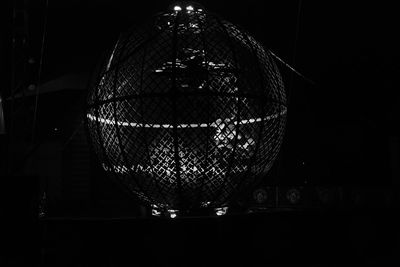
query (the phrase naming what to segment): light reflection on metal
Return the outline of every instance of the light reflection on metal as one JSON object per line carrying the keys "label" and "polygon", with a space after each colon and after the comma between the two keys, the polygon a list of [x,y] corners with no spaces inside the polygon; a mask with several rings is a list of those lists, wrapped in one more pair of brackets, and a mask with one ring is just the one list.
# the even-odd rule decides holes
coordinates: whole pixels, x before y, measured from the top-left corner
{"label": "light reflection on metal", "polygon": [[[129,167],[122,165],[112,165],[111,168],[105,164],[102,164],[103,169],[108,172],[112,172],[115,173],[128,175],[130,171],[134,171],[138,174],[143,174],[152,175],[152,169],[154,168],[166,174],[164,178],[172,177],[176,175],[174,169],[174,165],[171,163],[158,163],[153,166],[148,165],[146,166],[139,165],[134,165]],[[196,179],[196,174],[199,181],[202,178],[200,177],[205,170],[200,167],[195,166],[190,166],[182,165],[180,169],[182,175],[189,174],[194,174]],[[207,172],[210,175],[220,176],[225,174],[226,170],[219,168],[213,167],[207,170]],[[235,168],[231,173],[239,173],[245,170],[245,166],[241,168]],[[174,183],[174,179],[166,179],[166,181],[170,181],[170,183]],[[212,203],[209,201],[204,203]]]}
{"label": "light reflection on metal", "polygon": [[168,213],[170,218],[172,218],[172,219],[177,217],[179,212],[179,210],[168,209],[167,212]]}
{"label": "light reflection on metal", "polygon": [[[140,127],[149,128],[159,128],[172,129],[174,125],[172,124],[159,124],[151,123],[153,124],[145,123],[140,123],[116,121],[112,119],[106,119],[89,114],[87,114],[87,118],[92,121],[98,122],[104,124],[115,125],[129,127],[142,128]],[[244,119],[238,122],[231,119],[225,119],[225,121],[232,121],[231,123],[234,125],[243,125],[261,122],[270,120],[278,118],[280,116],[286,115],[287,111],[285,108],[284,110],[277,114],[270,115],[265,117],[264,119],[260,118]],[[204,128],[208,127],[219,128],[223,129],[226,126],[221,126],[223,119],[219,119],[215,122],[209,123],[201,123],[181,124],[177,124],[177,128],[182,129],[189,128],[187,129],[194,128]]]}
{"label": "light reflection on metal", "polygon": [[183,9],[179,6],[175,6],[174,9],[174,11],[180,11]]}
{"label": "light reflection on metal", "polygon": [[107,72],[110,68],[114,57],[115,51],[118,46],[118,42],[117,42],[113,50],[108,62],[106,69]]}
{"label": "light reflection on metal", "polygon": [[226,214],[228,210],[228,207],[221,207],[219,208],[215,208],[215,214],[218,216],[222,216]]}
{"label": "light reflection on metal", "polygon": [[208,207],[211,203],[210,201],[204,201],[206,202],[202,202],[200,206],[204,208]]}

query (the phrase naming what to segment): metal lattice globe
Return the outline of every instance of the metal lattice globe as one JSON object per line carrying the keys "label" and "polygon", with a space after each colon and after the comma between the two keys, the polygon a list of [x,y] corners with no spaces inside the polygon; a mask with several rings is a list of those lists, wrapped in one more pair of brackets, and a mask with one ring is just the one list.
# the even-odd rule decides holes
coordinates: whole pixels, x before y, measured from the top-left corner
{"label": "metal lattice globe", "polygon": [[265,175],[271,167],[279,150],[285,126],[286,102],[282,79],[269,51],[243,30],[196,5],[177,6],[155,17],[145,25],[121,34],[112,52],[89,90],[87,116],[89,136],[104,170],[144,201],[162,208],[183,210],[205,206],[218,207],[227,204],[231,199],[247,189]]}

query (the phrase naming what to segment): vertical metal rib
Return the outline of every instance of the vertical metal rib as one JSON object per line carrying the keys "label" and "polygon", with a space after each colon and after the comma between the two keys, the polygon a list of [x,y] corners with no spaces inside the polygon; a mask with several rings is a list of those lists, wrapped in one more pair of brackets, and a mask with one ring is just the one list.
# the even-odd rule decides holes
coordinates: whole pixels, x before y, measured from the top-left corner
{"label": "vertical metal rib", "polygon": [[177,13],[174,22],[174,27],[172,45],[172,81],[171,92],[173,124],[173,129],[174,151],[174,158],[176,171],[176,175],[178,194],[178,200],[180,205],[184,204],[183,203],[182,184],[180,172],[180,166],[179,145],[178,141],[177,120],[177,103],[178,92],[176,82],[176,68],[178,37],[178,28],[180,16],[180,13]]}
{"label": "vertical metal rib", "polygon": [[[225,186],[229,177],[229,173],[231,172],[232,167],[236,151],[238,137],[239,129],[240,116],[241,104],[238,97],[238,99],[236,104],[237,108],[236,117],[236,122],[237,122],[235,126],[236,132],[234,139],[233,150],[230,155],[229,160],[228,166],[226,172],[224,176],[224,180],[218,191],[215,194],[214,199],[213,197],[213,202],[221,200],[221,197],[223,200],[223,196],[221,196],[221,193]],[[227,36],[228,44],[231,50],[233,60],[235,65],[234,69],[239,71],[238,62],[236,55],[235,48],[231,41],[231,38],[226,28],[226,27],[219,17],[215,16],[215,19],[221,28],[224,32],[225,35]],[[238,77],[239,79],[241,74],[240,72],[236,75],[240,76]],[[237,89],[240,90],[240,88]]]}
{"label": "vertical metal rib", "polygon": [[[205,150],[205,167],[201,175],[201,180],[197,190],[197,195],[195,203],[200,201],[202,192],[205,182],[207,178],[206,173],[206,168],[208,167],[209,147],[209,140],[211,135],[210,124],[210,97],[209,78],[209,74],[208,69],[206,71],[205,88],[203,89],[207,91],[205,96],[206,98],[208,111],[207,109],[207,115],[206,119],[207,127],[206,139]],[[203,47],[204,55],[204,61],[207,68],[209,63],[206,42],[206,38],[205,34],[207,23],[208,16],[205,16],[204,26],[203,23],[199,17],[197,17],[200,27],[200,31],[201,39]],[[201,204],[200,202],[196,204]]]}
{"label": "vertical metal rib", "polygon": [[[105,140],[104,140],[102,135],[100,126],[100,122],[98,120],[93,123],[96,125],[97,137],[99,142],[100,150],[102,151],[102,155],[104,161],[106,161],[101,163],[104,164],[108,165],[110,175],[121,185],[122,185],[119,180],[117,176],[114,172],[114,169],[109,159],[108,154],[105,147]],[[96,87],[95,94],[93,109],[95,109],[95,113],[98,119],[99,117],[100,119],[100,105],[98,104],[99,98],[100,90],[98,90],[99,84],[104,74],[104,71],[101,71],[101,73],[97,78],[96,83],[92,86]]]}
{"label": "vertical metal rib", "polygon": [[[168,203],[168,200],[167,200],[162,192],[161,188],[158,181],[157,182],[158,175],[156,175],[154,171],[153,164],[150,153],[149,144],[147,140],[146,129],[145,127],[142,127],[142,131],[141,131],[144,144],[146,148],[146,154],[148,158],[150,165],[150,169],[152,178],[155,185],[161,198],[164,202],[164,203]],[[143,80],[145,64],[146,62],[147,46],[144,47],[142,62],[141,64],[140,85],[139,94],[144,92],[143,91]],[[139,102],[140,116],[142,123],[145,123],[144,112],[143,98],[138,99]],[[143,193],[146,193],[150,187],[152,182],[148,182],[147,188],[143,190]],[[155,198],[151,197],[152,201],[157,203],[149,203],[152,204],[158,204],[159,201],[153,199]]]}
{"label": "vertical metal rib", "polygon": [[[124,165],[128,170],[129,175],[131,179],[132,180],[133,180],[136,185],[137,190],[143,192],[143,188],[142,187],[135,177],[135,173],[132,169],[131,166],[128,166],[128,157],[125,151],[123,144],[122,145],[123,140],[121,135],[120,128],[118,123],[114,123],[115,127],[118,145],[120,150],[123,163],[123,167]],[[120,58],[122,54],[122,53],[123,52],[119,53],[116,65],[113,86],[113,92],[114,98],[116,97],[117,93],[117,86],[119,70],[122,63],[120,62]],[[121,104],[121,101],[113,101],[114,116],[114,120],[117,121],[117,120],[121,114],[117,114],[117,103]],[[127,44],[128,40],[128,38],[126,38],[126,39],[120,48],[122,52],[125,48]],[[119,38],[122,39],[122,36]]]}
{"label": "vertical metal rib", "polygon": [[[248,164],[246,173],[245,174],[246,178],[247,177],[254,174],[251,174],[251,168],[254,163],[255,165],[255,160],[257,156],[259,148],[261,144],[263,131],[264,130],[266,113],[265,109],[265,105],[261,105],[261,114],[258,115],[262,118],[261,125],[259,128],[258,139],[256,145],[253,156],[252,155],[251,159]],[[257,53],[252,43],[249,39],[247,33],[242,30],[240,30],[240,34],[241,33],[243,38],[247,43],[251,49],[253,56],[254,62],[257,68],[259,74],[261,87],[265,89],[264,77]],[[231,197],[235,197],[239,192],[245,180],[246,179],[242,179],[239,183],[237,187],[238,189],[234,188],[236,192]]]}

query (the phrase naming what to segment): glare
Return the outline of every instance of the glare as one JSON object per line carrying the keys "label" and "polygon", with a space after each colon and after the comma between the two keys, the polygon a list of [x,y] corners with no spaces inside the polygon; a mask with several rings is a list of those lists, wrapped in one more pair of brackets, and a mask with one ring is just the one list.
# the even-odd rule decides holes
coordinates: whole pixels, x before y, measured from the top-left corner
{"label": "glare", "polygon": [[180,11],[183,9],[179,6],[175,6],[174,9],[174,11]]}
{"label": "glare", "polygon": [[219,208],[216,208],[215,211],[217,216],[221,216],[226,214],[228,209],[228,207],[223,207]]}
{"label": "glare", "polygon": [[172,219],[177,217],[178,210],[171,210],[173,209],[169,210],[168,211],[170,218],[172,218]]}
{"label": "glare", "polygon": [[193,11],[194,10],[193,6],[187,6],[186,9],[188,11]]}
{"label": "glare", "polygon": [[161,212],[156,209],[153,208],[152,211],[152,216],[160,217],[161,216]]}

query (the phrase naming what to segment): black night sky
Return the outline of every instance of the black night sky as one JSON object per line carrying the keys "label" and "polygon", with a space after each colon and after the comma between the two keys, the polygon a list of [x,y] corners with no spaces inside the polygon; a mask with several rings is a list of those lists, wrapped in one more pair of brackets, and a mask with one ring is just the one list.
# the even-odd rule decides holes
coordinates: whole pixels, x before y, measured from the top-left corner
{"label": "black night sky", "polygon": [[[363,1],[218,1],[204,0],[199,2],[208,10],[235,24],[242,26],[259,41],[315,84],[306,81],[278,63],[290,98],[286,133],[279,160],[273,170],[274,182],[280,185],[334,185],[365,188],[374,194],[378,194],[376,188],[386,188],[395,192],[399,184],[399,107],[400,47],[398,10],[393,2]],[[33,69],[17,92],[20,96],[27,92],[29,100],[16,100],[15,107],[24,106],[14,117],[7,115],[11,105],[12,47],[12,5],[2,11],[4,20],[1,39],[0,65],[6,81],[0,89],[5,106],[6,126],[15,120],[13,142],[7,150],[10,136],[1,139],[3,157],[1,167],[5,169],[9,166],[17,170],[37,168],[36,157],[40,159],[47,173],[60,173],[66,157],[60,157],[60,164],[47,163],[35,151],[55,151],[71,140],[75,133],[76,106],[83,104],[86,84],[95,67],[115,43],[120,32],[142,23],[153,15],[166,9],[175,2],[158,0],[148,1],[95,0],[47,0],[37,1],[28,1],[29,24],[28,31],[29,50],[26,54],[34,59]],[[170,255],[173,251],[165,240],[174,235],[163,230],[176,231],[176,240],[170,243],[187,253],[180,263],[202,257],[203,247],[195,241],[212,243],[214,238],[220,242],[225,257],[218,254],[219,245],[211,243],[209,255],[230,258],[226,262],[235,262],[233,255],[244,265],[261,264],[280,261],[292,253],[299,261],[291,259],[283,262],[345,263],[348,256],[355,262],[381,262],[382,258],[388,261],[394,250],[399,251],[398,236],[391,210],[389,215],[374,208],[375,215],[361,215],[355,219],[350,216],[280,215],[269,218],[257,214],[250,219],[243,217],[218,221],[179,221],[175,224],[168,221],[150,219],[146,221],[101,222],[99,226],[85,220],[80,227],[77,222],[58,222],[50,225],[47,231],[57,233],[48,238],[45,247],[52,248],[52,244],[59,249],[49,250],[47,264],[59,264],[71,253],[73,259],[88,261],[96,257],[96,250],[107,254],[107,247],[112,251],[109,258],[99,256],[99,262],[106,258],[110,264],[119,256],[122,262],[128,261],[129,249],[120,245],[116,249],[92,243],[103,240],[93,232],[104,231],[104,242],[126,242],[128,238],[139,237],[132,249],[141,254],[141,261],[163,255],[154,261],[156,265],[175,264]],[[57,216],[86,216],[93,214],[110,216],[131,215],[128,211],[135,202],[104,176],[91,162],[91,178],[99,176],[99,180],[90,186],[92,204],[97,212],[88,213],[72,195],[75,191],[67,186],[63,188],[55,182],[51,185],[66,198],[48,195],[56,204],[48,208]],[[31,137],[21,125],[31,125],[34,99],[32,91],[27,88],[30,83],[36,84],[42,45],[43,49],[40,85],[67,80],[63,88],[77,87],[81,90],[44,94],[39,98],[37,124],[34,130],[35,142],[30,149]],[[79,242],[92,247],[84,257],[71,243]],[[299,248],[304,245],[300,239],[309,239],[322,244]],[[129,223],[147,230],[146,234],[126,230],[131,228]],[[287,228],[291,230],[267,231],[263,226]],[[29,240],[31,247],[21,250],[34,251],[38,242]],[[19,243],[13,240],[9,255],[17,255],[14,249]],[[209,266],[210,256],[199,261],[201,266]],[[307,255],[307,248],[313,249],[322,256]],[[39,236],[26,231],[20,235],[27,235],[32,240]],[[137,204],[132,214],[141,214],[142,210]],[[27,258],[40,261],[35,253],[28,254]],[[71,245],[61,246],[63,238],[67,238]],[[7,172],[1,172],[8,178],[15,176]],[[379,197],[375,196],[366,201],[375,202]],[[269,243],[268,238],[277,242],[276,246]],[[316,229],[312,220],[321,223]],[[323,240],[322,233],[333,241]],[[76,235],[69,236],[68,231],[76,231]],[[191,244],[198,254],[188,249]],[[63,202],[75,202],[70,207]],[[344,243],[346,248],[336,249]],[[11,181],[10,186],[20,186]],[[237,248],[234,243],[247,248]],[[25,175],[17,172],[16,177]]]}

